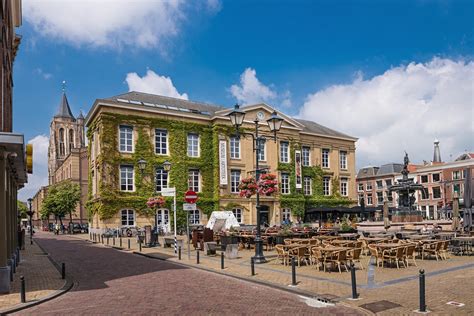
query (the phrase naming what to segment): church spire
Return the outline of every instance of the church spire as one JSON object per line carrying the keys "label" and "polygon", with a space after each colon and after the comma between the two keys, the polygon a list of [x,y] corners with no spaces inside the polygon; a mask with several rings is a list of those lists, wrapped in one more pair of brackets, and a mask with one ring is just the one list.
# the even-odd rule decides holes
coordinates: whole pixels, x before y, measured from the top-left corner
{"label": "church spire", "polygon": [[433,163],[437,163],[442,162],[441,157],[439,145],[439,140],[437,139],[435,139],[434,144],[434,150]]}
{"label": "church spire", "polygon": [[75,119],[71,111],[66,95],[65,91],[66,83],[64,80],[62,83],[62,96],[58,111],[56,115],[53,117],[57,117],[70,118]]}

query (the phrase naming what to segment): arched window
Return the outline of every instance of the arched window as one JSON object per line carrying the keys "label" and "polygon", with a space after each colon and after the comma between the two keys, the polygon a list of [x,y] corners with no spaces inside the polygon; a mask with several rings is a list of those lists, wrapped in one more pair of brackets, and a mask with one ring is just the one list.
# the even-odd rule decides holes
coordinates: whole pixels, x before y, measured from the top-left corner
{"label": "arched window", "polygon": [[74,133],[73,129],[70,129],[69,132],[69,152],[71,152],[71,148],[72,150],[74,147]]}
{"label": "arched window", "polygon": [[125,210],[121,210],[121,222],[122,226],[135,226],[135,213],[133,210],[127,209],[123,209]]}
{"label": "arched window", "polygon": [[64,156],[65,155],[65,151],[64,140],[65,140],[64,135],[64,130],[65,129],[61,128],[59,130],[59,135],[58,139],[59,143],[59,154],[60,156]]}

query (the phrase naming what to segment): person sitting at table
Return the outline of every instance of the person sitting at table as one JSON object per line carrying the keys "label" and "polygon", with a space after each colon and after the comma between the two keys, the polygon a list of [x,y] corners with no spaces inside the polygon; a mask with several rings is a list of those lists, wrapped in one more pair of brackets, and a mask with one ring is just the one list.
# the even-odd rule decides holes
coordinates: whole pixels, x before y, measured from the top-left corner
{"label": "person sitting at table", "polygon": [[438,224],[435,224],[433,228],[433,232],[440,232],[442,231],[442,227]]}
{"label": "person sitting at table", "polygon": [[425,233],[429,232],[428,225],[426,224],[425,223],[421,230],[421,233]]}

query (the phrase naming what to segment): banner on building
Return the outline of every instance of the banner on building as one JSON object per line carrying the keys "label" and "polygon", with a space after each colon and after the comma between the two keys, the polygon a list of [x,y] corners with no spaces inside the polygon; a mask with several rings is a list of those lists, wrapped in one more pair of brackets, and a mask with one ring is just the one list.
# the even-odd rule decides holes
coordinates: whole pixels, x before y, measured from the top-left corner
{"label": "banner on building", "polygon": [[295,178],[296,189],[302,189],[302,175],[301,156],[301,151],[297,150],[295,150]]}
{"label": "banner on building", "polygon": [[227,168],[227,152],[226,154],[227,142],[224,140],[220,140],[219,143],[219,167],[220,185],[227,185],[228,183]]}

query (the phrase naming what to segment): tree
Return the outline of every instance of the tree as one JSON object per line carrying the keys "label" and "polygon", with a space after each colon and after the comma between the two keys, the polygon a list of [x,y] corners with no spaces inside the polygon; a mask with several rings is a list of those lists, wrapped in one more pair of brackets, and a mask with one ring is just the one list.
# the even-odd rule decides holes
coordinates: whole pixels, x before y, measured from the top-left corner
{"label": "tree", "polygon": [[27,218],[28,207],[27,207],[26,203],[21,201],[17,200],[17,204],[18,214],[21,218]]}
{"label": "tree", "polygon": [[62,218],[69,214],[70,218],[70,224],[72,224],[72,214],[74,211],[78,202],[79,202],[81,197],[80,186],[77,184],[69,181],[65,181],[51,186],[48,189],[48,193],[46,197],[43,201],[41,215],[43,217],[49,217],[50,214],[54,214],[55,218],[60,220],[62,226]]}

